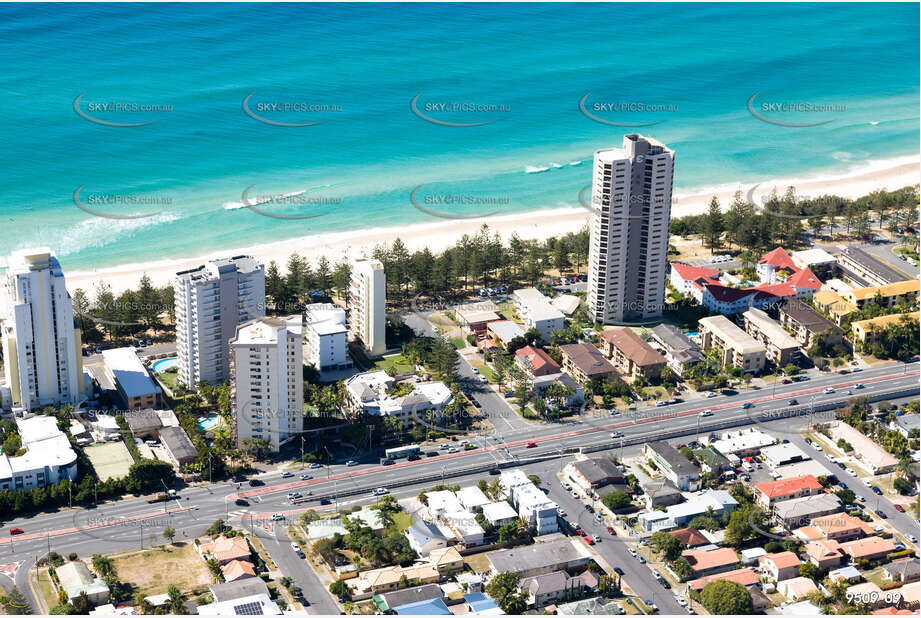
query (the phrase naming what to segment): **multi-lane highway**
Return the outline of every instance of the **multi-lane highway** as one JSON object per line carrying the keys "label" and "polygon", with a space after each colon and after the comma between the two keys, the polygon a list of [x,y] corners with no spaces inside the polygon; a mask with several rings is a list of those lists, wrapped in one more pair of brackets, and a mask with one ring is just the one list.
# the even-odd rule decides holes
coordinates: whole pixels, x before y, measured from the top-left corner
{"label": "multi-lane highway", "polygon": [[[892,363],[855,374],[830,374],[804,382],[665,406],[642,408],[630,414],[587,413],[578,419],[559,423],[526,424],[477,438],[478,449],[451,454],[432,446],[437,456],[381,467],[376,460],[349,468],[340,462],[318,471],[312,480],[282,479],[279,472],[260,476],[266,486],[256,487],[227,483],[183,489],[178,500],[151,505],[144,499],[127,499],[90,509],[78,508],[20,517],[4,522],[6,528],[23,528],[23,536],[0,538],[0,564],[22,562],[14,580],[31,597],[26,578],[26,569],[49,550],[87,555],[127,550],[162,543],[162,531],[167,525],[178,530],[177,540],[199,536],[217,518],[240,522],[273,539],[279,527],[267,520],[269,514],[321,506],[314,499],[324,496],[343,503],[366,499],[372,487],[392,487],[411,481],[414,492],[443,478],[483,474],[489,469],[567,455],[578,449],[622,449],[653,438],[701,433],[723,426],[745,423],[770,423],[794,412],[822,411],[854,396],[883,397],[889,392],[893,397],[918,392],[918,366]],[[323,588],[306,565],[298,582],[310,596],[314,613],[329,613],[331,600],[318,593]],[[885,505],[891,523],[904,534],[916,533],[916,523]],[[287,493],[295,488],[303,493],[312,492],[305,504],[294,506],[287,502]],[[278,563],[285,564],[289,561],[275,553],[287,542],[265,544]],[[234,503],[237,498],[247,498],[251,504],[243,509]],[[642,595],[643,583],[630,581]],[[709,417],[699,415],[705,408],[713,412]],[[612,430],[624,435],[612,441]],[[747,401],[754,405],[747,410],[740,406]],[[788,403],[793,397],[800,403],[794,407]],[[866,493],[866,489],[856,485],[855,492]]]}

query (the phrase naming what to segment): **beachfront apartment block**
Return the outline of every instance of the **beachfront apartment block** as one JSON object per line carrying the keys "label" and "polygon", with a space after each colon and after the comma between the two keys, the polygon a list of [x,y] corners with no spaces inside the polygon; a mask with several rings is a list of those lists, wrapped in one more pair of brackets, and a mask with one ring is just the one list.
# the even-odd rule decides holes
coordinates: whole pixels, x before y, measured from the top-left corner
{"label": "beachfront apartment block", "polygon": [[381,356],[386,350],[385,328],[386,296],[386,277],[383,265],[378,259],[360,259],[353,262],[349,293],[349,329],[355,339],[361,341],[370,356]]}
{"label": "beachfront apartment block", "polygon": [[307,306],[305,313],[304,327],[305,337],[305,362],[312,365],[319,371],[345,369],[352,366],[347,353],[347,337],[346,314],[345,310],[331,303],[315,303]]}
{"label": "beachfront apartment block", "polygon": [[231,390],[235,443],[239,448],[247,440],[265,440],[272,452],[278,452],[280,445],[303,431],[303,366],[302,319],[299,315],[286,318],[261,318],[240,325],[230,345],[232,375]]}
{"label": "beachfront apartment block", "polygon": [[764,346],[723,315],[701,318],[698,323],[701,343],[703,348],[715,348],[721,353],[721,364],[740,368],[746,372],[757,372],[763,369],[765,365],[767,350]]}
{"label": "beachfront apartment block", "polygon": [[45,406],[79,402],[84,389],[83,367],[81,349],[81,330],[75,326],[72,299],[65,286],[65,278],[59,262],[50,249],[44,247],[13,252],[9,258],[7,271],[0,285],[0,325],[4,364],[3,406],[18,413]]}
{"label": "beachfront apartment block", "polygon": [[211,261],[194,269],[178,272],[174,278],[175,309],[178,367],[178,380],[188,386],[195,386],[200,382],[215,383],[228,381],[230,377],[230,356],[228,343],[235,335],[239,325],[265,315],[265,267],[251,256],[241,255]]}
{"label": "beachfront apartment block", "polygon": [[612,323],[660,316],[663,309],[666,278],[668,272],[667,255],[673,174],[674,151],[652,138],[632,133],[623,137],[623,147],[598,150],[594,155],[592,191],[587,302],[592,316],[597,322]]}

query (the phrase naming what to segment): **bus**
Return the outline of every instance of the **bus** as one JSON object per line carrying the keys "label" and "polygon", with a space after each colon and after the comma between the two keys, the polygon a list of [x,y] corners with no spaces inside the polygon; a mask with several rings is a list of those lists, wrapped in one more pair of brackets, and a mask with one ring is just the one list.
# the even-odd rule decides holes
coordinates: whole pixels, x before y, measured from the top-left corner
{"label": "bus", "polygon": [[420,453],[420,447],[417,445],[407,445],[398,447],[390,448],[385,450],[385,457],[388,459],[397,459]]}

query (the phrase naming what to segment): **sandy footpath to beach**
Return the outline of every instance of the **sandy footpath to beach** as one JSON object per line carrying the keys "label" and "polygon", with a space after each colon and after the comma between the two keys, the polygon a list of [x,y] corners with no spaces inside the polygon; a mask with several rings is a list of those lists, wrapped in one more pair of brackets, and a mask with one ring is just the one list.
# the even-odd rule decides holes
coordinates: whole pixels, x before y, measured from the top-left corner
{"label": "sandy footpath to beach", "polygon": [[[426,246],[436,253],[452,245],[464,234],[474,235],[484,223],[506,240],[514,234],[523,239],[538,239],[578,231],[586,224],[590,213],[582,208],[545,210],[459,221],[441,220],[398,228],[310,236],[249,247],[230,248],[215,254],[141,264],[133,264],[90,271],[65,272],[69,290],[82,288],[91,294],[98,281],[104,281],[117,293],[125,289],[136,287],[142,273],[146,273],[157,286],[165,285],[176,272],[195,267],[212,258],[246,253],[252,255],[266,263],[275,259],[282,271],[289,256],[295,252],[310,260],[312,266],[324,254],[332,265],[344,256],[353,259],[370,254],[375,245],[391,241],[399,236],[411,252]],[[918,184],[921,177],[921,157],[912,156],[879,163],[852,175],[817,179],[781,179],[765,181],[759,185],[753,195],[756,204],[774,189],[781,195],[792,183],[798,195],[811,197],[832,194],[855,198],[879,189],[894,190],[905,186]],[[738,187],[722,186],[690,195],[675,194],[672,210],[672,218],[706,212],[710,199],[715,195],[724,209],[730,202],[736,189],[749,190],[750,186]]]}

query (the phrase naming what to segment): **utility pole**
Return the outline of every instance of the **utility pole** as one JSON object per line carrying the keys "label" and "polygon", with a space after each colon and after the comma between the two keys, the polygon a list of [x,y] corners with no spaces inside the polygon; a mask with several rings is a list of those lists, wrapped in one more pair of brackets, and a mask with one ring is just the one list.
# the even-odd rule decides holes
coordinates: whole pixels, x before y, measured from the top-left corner
{"label": "utility pole", "polygon": [[301,445],[301,469],[303,469],[304,465],[304,438],[303,433],[300,437]]}
{"label": "utility pole", "polygon": [[98,481],[94,481],[94,505],[96,505],[98,500],[98,495],[97,491],[98,485]]}

